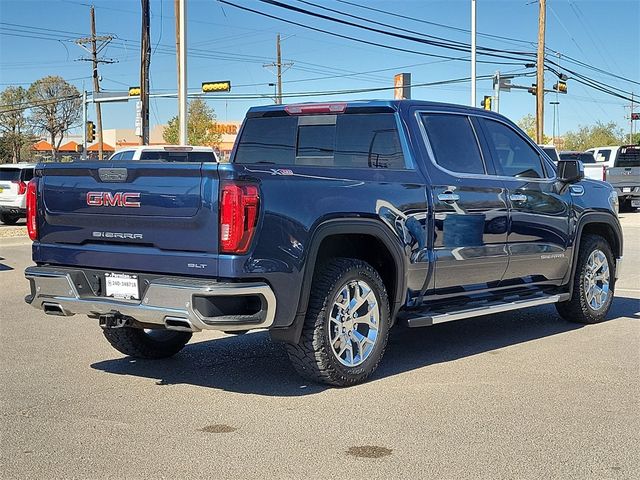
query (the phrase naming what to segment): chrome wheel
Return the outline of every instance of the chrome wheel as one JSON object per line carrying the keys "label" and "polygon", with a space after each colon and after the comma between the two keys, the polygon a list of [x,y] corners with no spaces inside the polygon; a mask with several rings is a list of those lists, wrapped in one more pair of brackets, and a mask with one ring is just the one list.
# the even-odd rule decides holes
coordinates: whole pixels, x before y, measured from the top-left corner
{"label": "chrome wheel", "polygon": [[360,365],[369,357],[375,346],[378,336],[380,315],[380,311],[377,299],[371,287],[364,280],[353,280],[344,285],[336,295],[330,313],[329,338],[332,351],[336,358],[344,365],[348,367],[354,367]]}
{"label": "chrome wheel", "polygon": [[608,261],[606,255],[600,250],[596,248],[589,256],[586,264],[586,268],[583,282],[587,303],[594,310],[599,310],[606,304],[610,294],[610,271]]}

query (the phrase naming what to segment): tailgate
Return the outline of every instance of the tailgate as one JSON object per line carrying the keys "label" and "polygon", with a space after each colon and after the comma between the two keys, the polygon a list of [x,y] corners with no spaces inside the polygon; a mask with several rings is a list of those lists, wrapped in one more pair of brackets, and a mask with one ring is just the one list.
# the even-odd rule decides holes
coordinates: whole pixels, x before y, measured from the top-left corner
{"label": "tailgate", "polygon": [[606,180],[612,185],[616,187],[635,187],[640,185],[640,167],[612,167],[607,170]]}
{"label": "tailgate", "polygon": [[8,168],[0,168],[0,200],[4,200],[11,201],[16,200],[18,192],[18,185],[17,183],[20,179],[20,170],[17,168]]}
{"label": "tailgate", "polygon": [[[43,215],[39,225],[39,261],[61,264],[155,271],[170,271],[197,274],[215,274],[214,261],[200,261],[205,257],[217,257],[218,241],[218,216],[217,212],[218,180],[217,164],[149,162],[80,162],[72,164],[45,164],[39,187],[39,200]],[[197,273],[188,269],[187,264],[207,265]]]}
{"label": "tailgate", "polygon": [[607,181],[614,186],[620,188],[628,188],[640,185],[640,145],[630,145],[620,147],[615,159],[613,167],[607,170]]}

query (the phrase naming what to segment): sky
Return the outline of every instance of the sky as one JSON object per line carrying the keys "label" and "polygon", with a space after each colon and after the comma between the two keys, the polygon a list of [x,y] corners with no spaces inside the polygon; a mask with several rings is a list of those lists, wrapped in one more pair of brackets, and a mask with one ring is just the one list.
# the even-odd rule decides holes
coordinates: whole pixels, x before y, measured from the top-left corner
{"label": "sky", "polygon": [[[273,103],[275,74],[263,65],[275,61],[275,34],[281,33],[283,61],[292,64],[283,75],[283,92],[289,94],[392,87],[394,73],[411,72],[413,85],[470,77],[469,54],[371,32],[286,10],[254,0],[228,0],[230,2],[277,17],[269,18],[212,0],[187,0],[188,90],[199,91],[203,81],[231,80],[233,92],[209,97],[206,102],[215,110],[219,121],[241,121],[249,106]],[[619,90],[640,96],[640,0],[547,0],[546,46],[556,52],[550,59],[581,74]],[[0,0],[0,90],[10,85],[27,85],[46,75],[59,75],[80,89],[91,91],[91,63],[79,60],[88,56],[73,40],[90,34],[90,0]],[[422,34],[442,37],[449,41],[470,43],[470,0],[348,0],[281,0],[298,7],[363,24],[363,20],[339,16],[329,8]],[[100,57],[115,62],[99,65],[102,90],[117,92],[139,85],[141,10],[140,0],[95,0],[97,33],[114,37]],[[536,52],[538,3],[534,0],[477,0],[477,46],[520,52]],[[569,78],[567,95],[545,95],[545,134],[553,135],[554,113],[550,101],[559,101],[556,128],[560,134],[597,121],[617,123],[625,132],[629,132],[629,102],[585,86]],[[164,93],[176,91],[174,0],[150,0],[152,49],[151,92]],[[470,82],[451,85],[413,87],[412,98],[466,104],[470,103]],[[535,112],[535,97],[523,89],[500,93],[500,112],[515,121]],[[135,102],[104,104],[103,128],[135,128]],[[481,60],[495,60],[513,64],[477,63],[477,75],[532,73],[523,60],[477,57]],[[285,98],[285,103],[373,98],[392,99],[392,89],[373,92]],[[150,125],[165,124],[178,111],[176,98],[160,98],[151,100]],[[357,42],[279,21],[283,19],[390,47],[415,51],[407,52]],[[477,101],[492,93],[491,78],[477,81]],[[513,78],[513,84],[529,86],[536,80],[530,76]],[[368,23],[370,27],[417,37],[417,34]],[[412,18],[400,18],[360,8],[358,4]],[[254,99],[224,99],[227,95],[257,95]],[[545,73],[547,89],[557,80],[552,72]],[[562,57],[568,56],[585,64],[577,65]],[[434,54],[457,58],[453,60],[429,56]],[[90,105],[89,118],[95,120],[94,108]]]}

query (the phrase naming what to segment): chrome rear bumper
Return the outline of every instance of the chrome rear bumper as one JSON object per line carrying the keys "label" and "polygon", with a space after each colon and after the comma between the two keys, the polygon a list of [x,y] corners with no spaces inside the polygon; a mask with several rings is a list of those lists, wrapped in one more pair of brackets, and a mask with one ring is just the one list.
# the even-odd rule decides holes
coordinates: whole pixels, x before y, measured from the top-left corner
{"label": "chrome rear bumper", "polygon": [[[275,318],[276,298],[268,284],[262,282],[242,283],[224,283],[213,280],[184,277],[158,277],[151,280],[139,300],[125,300],[95,295],[84,272],[79,269],[51,267],[30,267],[25,270],[25,276],[31,283],[31,294],[25,300],[34,307],[43,310],[48,314],[67,316],[82,314],[95,318],[113,315],[134,321],[141,325],[163,327],[169,329],[187,331],[214,330],[233,331],[268,328]],[[230,297],[236,297],[237,302],[224,302]],[[245,299],[249,307],[243,308]],[[217,301],[221,302],[222,307],[218,308]]]}

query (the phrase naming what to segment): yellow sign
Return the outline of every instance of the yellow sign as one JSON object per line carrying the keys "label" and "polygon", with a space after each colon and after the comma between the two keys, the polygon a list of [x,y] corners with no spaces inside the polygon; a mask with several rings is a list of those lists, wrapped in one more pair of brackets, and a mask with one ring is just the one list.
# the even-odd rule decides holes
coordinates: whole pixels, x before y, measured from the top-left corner
{"label": "yellow sign", "polygon": [[228,124],[222,123],[216,123],[214,127],[214,132],[217,133],[231,135],[237,135],[238,131],[238,125],[229,123]]}
{"label": "yellow sign", "polygon": [[217,82],[202,82],[202,91],[206,93],[207,92],[229,92],[231,89],[231,81],[221,81]]}

